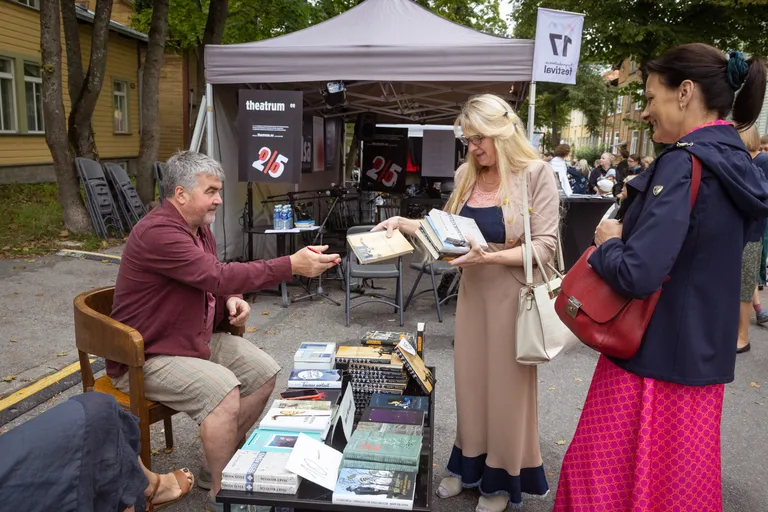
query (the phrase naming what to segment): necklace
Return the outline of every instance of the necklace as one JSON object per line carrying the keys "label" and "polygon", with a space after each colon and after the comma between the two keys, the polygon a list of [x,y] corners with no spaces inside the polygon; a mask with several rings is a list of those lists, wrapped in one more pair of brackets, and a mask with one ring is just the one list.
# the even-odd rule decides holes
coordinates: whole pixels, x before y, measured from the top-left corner
{"label": "necklace", "polygon": [[500,179],[493,183],[489,183],[485,178],[485,176],[486,172],[484,172],[480,174],[481,179],[483,182],[484,183],[491,186],[496,186],[500,183]]}

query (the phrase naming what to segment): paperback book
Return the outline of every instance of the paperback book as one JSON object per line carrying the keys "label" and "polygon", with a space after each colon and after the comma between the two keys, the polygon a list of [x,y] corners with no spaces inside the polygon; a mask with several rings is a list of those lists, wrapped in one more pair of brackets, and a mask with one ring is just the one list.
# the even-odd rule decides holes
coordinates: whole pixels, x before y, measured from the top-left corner
{"label": "paperback book", "polygon": [[263,483],[245,482],[226,479],[222,479],[221,487],[225,490],[229,490],[253,493],[257,492],[283,494],[295,494],[298,490],[298,485],[277,484]]}
{"label": "paperback book", "polygon": [[407,333],[403,332],[375,331],[367,331],[361,338],[361,345],[374,346],[389,346],[394,347],[400,340],[404,338],[408,339],[411,336]]}
{"label": "paperback book", "polygon": [[222,472],[222,478],[234,482],[275,484],[297,486],[300,480],[298,476],[285,468],[289,458],[290,453],[260,452],[239,449]]}
{"label": "paperback book", "polygon": [[353,505],[377,508],[412,510],[416,484],[416,473],[412,472],[391,471],[349,468],[342,468],[340,472],[332,498],[332,503],[342,505]]}
{"label": "paperback book", "polygon": [[288,377],[288,388],[322,388],[341,389],[342,377],[339,371],[334,369],[330,370],[306,369],[308,370],[294,369]]}
{"label": "paperback book", "polygon": [[347,236],[347,240],[351,248],[361,264],[369,264],[396,258],[403,255],[413,253],[413,247],[399,230],[395,230],[391,238],[388,238],[386,231],[369,232],[350,235]]}
{"label": "paperback book", "polygon": [[[299,432],[268,430],[260,430],[256,429],[251,435],[242,449],[244,450],[266,452],[275,452],[290,453],[293,449],[298,438]],[[316,432],[303,432],[308,436],[320,440],[320,434]]]}
{"label": "paperback book", "polygon": [[297,409],[290,409],[271,407],[264,416],[259,424],[259,430],[272,430],[296,432],[313,432],[322,434],[328,430],[334,410]]}
{"label": "paperback book", "polygon": [[343,364],[356,363],[379,364],[390,365],[392,361],[392,354],[383,353],[379,347],[369,346],[340,346],[336,353],[336,362]]}
{"label": "paperback book", "polygon": [[407,371],[416,381],[426,395],[431,395],[435,383],[435,379],[432,373],[426,366],[421,358],[416,353],[415,349],[406,342],[400,342],[395,348],[396,353],[400,356]]}
{"label": "paperback book", "polygon": [[425,418],[428,417],[430,397],[420,396],[408,396],[393,394],[375,393],[371,396],[370,407],[410,410],[419,410],[424,412]]}
{"label": "paperback book", "polygon": [[352,460],[345,457],[342,461],[341,467],[363,469],[394,471],[404,471],[417,473],[419,466],[418,465],[412,465],[389,463],[364,460]]}

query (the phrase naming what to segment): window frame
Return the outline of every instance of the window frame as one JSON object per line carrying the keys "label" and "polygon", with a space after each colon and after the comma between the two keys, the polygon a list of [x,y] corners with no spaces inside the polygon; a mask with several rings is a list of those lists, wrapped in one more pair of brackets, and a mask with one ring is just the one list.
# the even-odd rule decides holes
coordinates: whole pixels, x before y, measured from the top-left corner
{"label": "window frame", "polygon": [[[27,121],[26,133],[38,135],[45,133],[45,124],[42,100],[42,71],[38,77],[27,76],[25,66],[29,64],[40,67],[40,63],[26,60],[22,62],[23,78],[23,85],[25,96],[24,114]],[[40,115],[41,125],[40,129],[32,129],[29,124],[29,104],[26,100],[26,92],[27,84],[33,84],[33,91],[36,86],[39,87],[40,91],[41,102],[39,106],[40,110]],[[33,92],[33,99],[35,102],[35,106],[37,106],[36,97]],[[37,120],[37,111],[35,111],[35,120]]]}
{"label": "window frame", "polygon": [[16,3],[25,7],[37,10],[39,11],[40,7],[40,0],[15,0]]}
{"label": "window frame", "polygon": [[630,154],[636,154],[639,148],[638,148],[640,140],[640,134],[639,130],[631,130]]}
{"label": "window frame", "polygon": [[[16,74],[16,59],[10,56],[0,55],[0,60],[7,60],[10,64],[10,74],[5,72],[0,72],[0,80],[10,80],[11,84],[11,104],[13,128],[7,129],[0,127],[0,134],[20,134],[20,129],[18,115],[19,107]],[[2,111],[2,103],[0,100],[0,112]],[[0,114],[0,119],[2,119],[2,115]]]}
{"label": "window frame", "polygon": [[[129,98],[129,82],[130,81],[118,78],[112,78],[112,99],[113,121],[113,134],[118,135],[130,135],[131,133]],[[115,100],[118,96],[123,98],[124,113],[123,126],[124,129],[118,131],[117,119],[114,115],[117,109],[115,107]],[[118,93],[116,85],[118,84],[124,84],[124,90]]]}

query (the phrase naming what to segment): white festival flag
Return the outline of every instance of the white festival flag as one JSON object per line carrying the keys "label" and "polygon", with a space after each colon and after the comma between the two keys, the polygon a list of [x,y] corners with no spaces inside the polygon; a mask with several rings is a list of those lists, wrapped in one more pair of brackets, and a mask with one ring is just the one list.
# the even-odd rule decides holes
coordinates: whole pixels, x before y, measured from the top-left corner
{"label": "white festival flag", "polygon": [[561,11],[539,8],[538,12],[532,78],[533,82],[552,82],[570,84],[576,84],[576,72],[579,63],[584,15]]}

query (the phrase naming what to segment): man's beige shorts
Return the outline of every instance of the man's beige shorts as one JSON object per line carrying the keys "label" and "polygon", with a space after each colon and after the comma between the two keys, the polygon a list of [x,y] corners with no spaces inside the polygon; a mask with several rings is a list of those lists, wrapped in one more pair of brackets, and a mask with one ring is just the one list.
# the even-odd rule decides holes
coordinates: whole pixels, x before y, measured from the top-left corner
{"label": "man's beige shorts", "polygon": [[[210,360],[180,356],[155,356],[148,359],[143,366],[145,390],[145,395],[148,400],[159,402],[177,411],[186,413],[199,424],[215,409],[228,393],[240,385],[240,396],[246,396],[256,391],[279,372],[280,368],[273,358],[243,338],[225,333],[214,333],[210,341],[211,355]],[[129,381],[128,372],[113,381],[114,386],[125,393],[129,393]]]}

